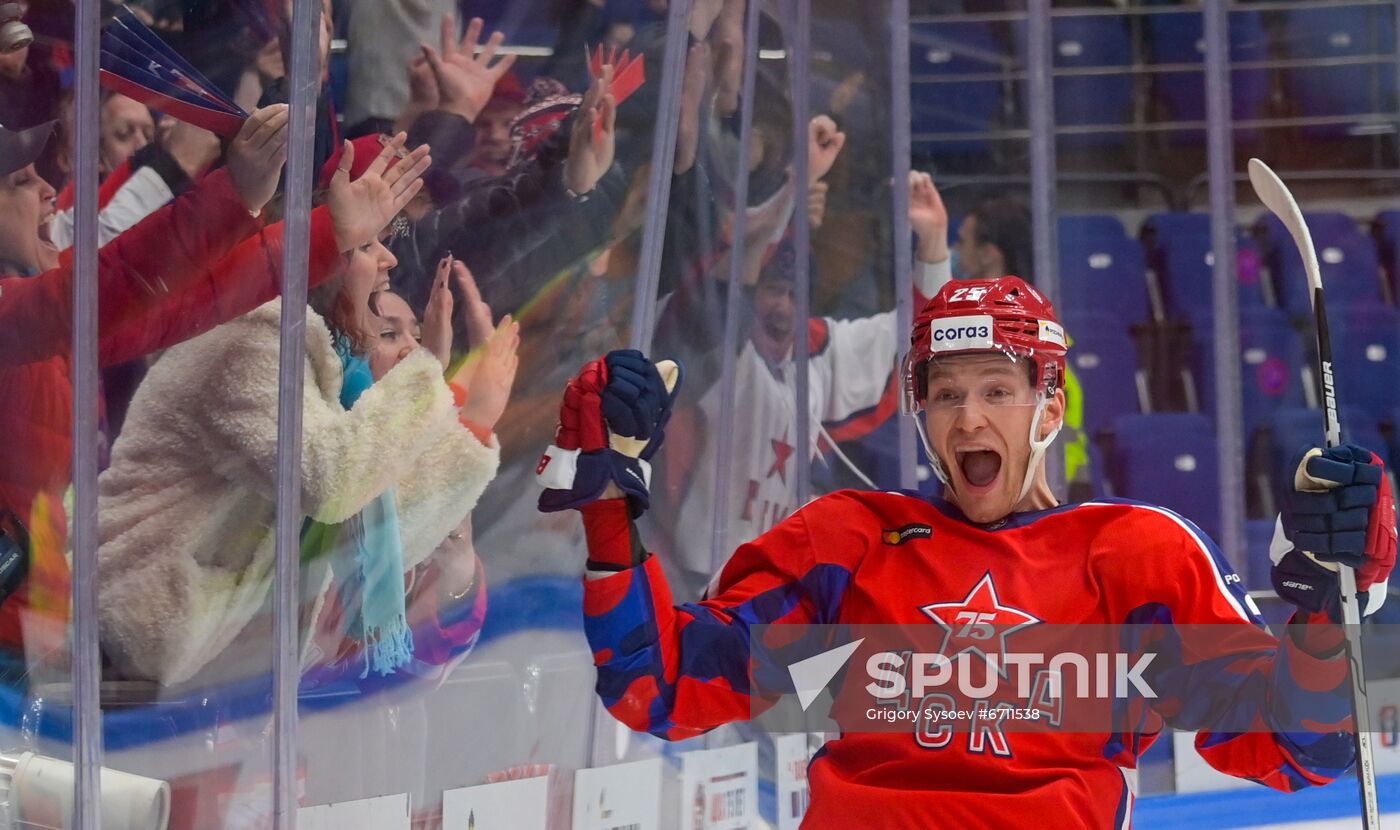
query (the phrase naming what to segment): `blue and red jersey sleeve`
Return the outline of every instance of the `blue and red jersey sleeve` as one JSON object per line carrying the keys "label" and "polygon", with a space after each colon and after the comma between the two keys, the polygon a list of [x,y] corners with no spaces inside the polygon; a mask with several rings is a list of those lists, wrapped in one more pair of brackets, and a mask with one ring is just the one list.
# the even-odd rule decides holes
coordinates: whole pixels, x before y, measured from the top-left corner
{"label": "blue and red jersey sleeve", "polygon": [[[1354,761],[1347,673],[1340,628],[1298,612],[1281,639],[1269,634],[1240,581],[1213,542],[1192,523],[1164,509],[1142,507],[1133,521],[1107,532],[1132,532],[1137,543],[1113,546],[1140,554],[1104,556],[1097,564],[1110,587],[1108,594],[1127,602],[1114,610],[1116,620],[1149,628],[1138,629],[1157,651],[1167,650],[1169,667],[1151,678],[1159,697],[1150,705],[1153,714],[1175,728],[1199,731],[1195,745],[1203,758],[1215,769],[1287,792],[1327,783],[1342,775]],[[1109,756],[1125,749],[1122,736],[1113,738],[1105,751]],[[1156,731],[1143,721],[1135,731]]]}
{"label": "blue and red jersey sleeve", "polygon": [[651,555],[639,566],[586,580],[584,601],[585,629],[598,671],[597,692],[611,713],[626,726],[671,740],[683,740],[728,722],[747,720],[764,701],[750,699],[750,627],[758,625],[799,623],[822,624],[834,622],[852,572],[846,565],[820,562],[812,544],[804,509],[752,542],[741,546],[722,571],[712,596],[700,603],[675,605],[658,558]]}

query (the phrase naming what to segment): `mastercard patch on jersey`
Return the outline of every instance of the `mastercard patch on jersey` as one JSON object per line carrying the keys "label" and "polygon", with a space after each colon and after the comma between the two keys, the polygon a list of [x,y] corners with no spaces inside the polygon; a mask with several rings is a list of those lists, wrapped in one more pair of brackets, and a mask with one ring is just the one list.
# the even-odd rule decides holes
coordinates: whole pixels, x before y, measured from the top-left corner
{"label": "mastercard patch on jersey", "polygon": [[899,528],[882,530],[882,539],[886,544],[897,546],[916,539],[928,539],[932,537],[934,531],[930,525],[916,523],[906,525]]}

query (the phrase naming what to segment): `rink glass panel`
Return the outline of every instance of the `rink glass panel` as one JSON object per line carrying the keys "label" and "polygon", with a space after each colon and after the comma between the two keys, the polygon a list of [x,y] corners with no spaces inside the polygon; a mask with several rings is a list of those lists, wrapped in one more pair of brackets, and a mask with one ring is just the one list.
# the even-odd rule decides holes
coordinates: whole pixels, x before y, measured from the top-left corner
{"label": "rink glass panel", "polygon": [[[12,358],[2,362],[4,401],[0,408],[8,438],[0,463],[7,531],[6,571],[9,576],[5,616],[3,724],[0,728],[0,768],[6,781],[3,812],[8,817],[19,811],[12,787],[16,779],[34,780],[36,774],[53,775],[53,785],[34,799],[28,816],[56,827],[72,827],[73,771],[72,574],[65,552],[73,507],[72,432],[75,406],[72,367],[78,349],[93,349],[92,338],[77,335],[71,325],[71,306],[64,306],[61,319],[20,344],[10,343],[5,350]],[[35,165],[5,176],[5,277],[38,275],[54,264],[54,251],[39,251],[35,243],[56,192],[76,181],[79,149],[97,145],[96,134],[77,135],[70,118],[62,130],[53,132]],[[29,73],[32,89],[27,102],[7,101],[6,126],[20,131],[71,111],[71,89],[61,89],[55,74],[39,78]],[[41,67],[75,35],[74,20],[70,16],[28,21],[36,40],[28,48],[3,55],[7,77]],[[38,360],[16,362],[12,356],[34,345],[42,348]],[[12,545],[23,534],[35,543],[29,550]],[[29,590],[13,594],[27,569]],[[21,315],[32,318],[40,312],[19,310]]]}
{"label": "rink glass panel", "polygon": [[[218,282],[218,273],[258,240],[246,237],[230,247],[229,259],[207,263],[217,288],[206,294],[201,285],[180,298],[162,285],[171,275],[142,275],[156,291],[157,316],[121,321],[124,326],[147,332],[180,331],[175,343],[103,367],[103,392],[110,453],[99,481],[99,640],[104,651],[102,697],[106,768],[166,782],[171,796],[170,828],[273,827],[273,535],[278,513],[276,472],[278,363],[281,355],[278,308],[238,299],[231,282]],[[273,10],[252,18],[244,4],[216,1],[184,16],[177,8],[137,18],[203,75],[209,84],[251,114],[261,103],[286,102],[288,65],[279,44],[291,41]],[[281,287],[282,275],[280,233],[287,195],[280,193],[263,208],[262,252],[238,268],[246,281]],[[218,140],[153,109],[156,142],[174,157],[186,153],[196,167],[217,157]],[[182,238],[147,238],[148,249],[178,251]],[[178,200],[196,200],[219,171],[195,182]],[[231,324],[224,309],[240,304],[257,309]],[[120,808],[104,799],[104,827]],[[309,615],[313,598],[308,592],[299,605]],[[219,214],[228,227],[244,220]],[[212,214],[201,205],[196,223]],[[232,419],[244,425],[230,432]]]}
{"label": "rink glass panel", "polygon": [[[434,827],[445,790],[502,778],[550,775],[557,811],[575,769],[659,755],[658,742],[626,732],[594,703],[592,661],[581,631],[582,531],[574,513],[538,514],[534,473],[540,450],[551,440],[561,388],[582,364],[633,340],[637,287],[653,287],[656,303],[650,356],[682,360],[687,375],[663,451],[653,461],[652,511],[638,524],[648,547],[662,555],[678,601],[694,600],[736,545],[794,511],[793,480],[805,464],[815,495],[859,483],[839,456],[796,449],[796,378],[783,376],[763,407],[744,404],[741,377],[771,382],[771,368],[750,354],[759,290],[746,287],[734,326],[735,371],[728,387],[722,376],[734,182],[748,170],[751,222],[775,221],[775,242],[808,207],[779,205],[794,131],[789,4],[764,4],[757,47],[760,51],[752,148],[745,159],[738,148],[738,118],[705,95],[698,117],[694,166],[673,178],[669,205],[646,200],[667,38],[664,13],[609,32],[646,54],[646,85],[619,111],[617,162],[622,187],[606,239],[547,274],[497,248],[480,277],[496,318],[508,311],[522,321],[521,365],[510,404],[498,427],[502,467],[473,510],[468,532],[490,608],[478,639],[388,679],[358,676],[353,648],[337,665],[315,621],[336,575],[326,561],[310,558],[300,575],[305,664],[296,781],[305,807],[406,792],[416,826]],[[1136,242],[1144,215],[1161,210],[1206,210],[1205,135],[1200,54],[1167,54],[1149,46],[1164,28],[1199,26],[1200,11],[1076,17],[1071,4],[1054,3],[1056,221],[1132,201],[1119,215],[1126,244]],[[271,605],[257,601],[230,644],[188,677],[156,679],[110,670],[103,691],[106,767],[170,783],[175,827],[266,827],[271,805]],[[847,143],[828,175],[822,224],[812,228],[807,279],[813,318],[860,319],[889,310],[895,302],[889,187],[888,98],[883,9],[814,0],[807,66],[811,115],[832,114]],[[932,174],[948,208],[950,237],[975,204],[993,195],[1029,195],[1024,4],[969,18],[915,5],[911,32],[913,167]],[[1267,66],[1233,67],[1236,168],[1254,153],[1293,167],[1388,171],[1395,166],[1394,138],[1375,126],[1394,115],[1394,64],[1365,56],[1394,56],[1394,11],[1374,4],[1347,10],[1367,39],[1339,55],[1297,36],[1307,22],[1232,12],[1232,61],[1343,57],[1353,63],[1321,67],[1303,82]],[[27,751],[57,759],[70,758],[67,588],[59,580],[48,596],[29,596],[14,654],[6,758]],[[136,392],[174,352],[103,368],[104,448],[115,456],[153,407],[197,433],[221,412],[203,395]],[[516,65],[521,79],[550,74],[580,93],[585,77],[578,42],[561,43],[560,22],[542,5],[467,4],[465,11],[506,32],[508,45],[538,47]],[[1152,337],[1177,337],[1183,348],[1210,349],[1146,257],[1136,331],[1115,305],[1069,300],[1065,230],[1060,232],[1061,317],[1112,314],[1143,354]],[[229,477],[194,496],[178,491],[147,518],[243,541],[270,535],[276,508],[211,516],[207,505],[242,497],[250,487]],[[347,120],[375,114],[353,99],[365,69],[353,69],[351,53],[367,39],[338,4],[329,69],[336,110]],[[187,55],[248,110],[256,104],[240,70],[267,43],[240,21],[218,55]],[[1213,384],[1202,353],[1188,379],[1143,363],[1154,408],[1212,414]],[[899,485],[892,429],[839,446],[882,489]],[[1278,101],[1307,101],[1315,83],[1361,91],[1311,120],[1287,121]],[[1247,232],[1260,208],[1242,189],[1234,221],[1247,231],[1239,252],[1241,292],[1258,283],[1260,264]],[[653,284],[638,279],[645,218],[665,214],[661,270]],[[239,466],[234,458],[208,457],[196,467],[186,445],[158,448],[194,476]],[[197,42],[190,30],[241,19],[244,4],[218,3],[174,44]],[[1170,760],[1143,760],[1143,792],[1171,791]],[[49,429],[72,412],[60,391],[61,417],[7,403],[20,423]],[[34,504],[61,541],[64,486]],[[547,228],[573,220],[556,206],[528,210],[520,225]],[[1341,176],[1309,198],[1339,205],[1360,179]],[[193,618],[216,621],[225,608],[191,588]],[[1091,466],[1086,481],[1070,476],[1070,498],[1105,493]],[[164,592],[180,588],[180,578],[151,577],[123,590]],[[732,480],[716,490],[717,445],[728,441]],[[61,581],[61,543],[31,565]],[[1267,521],[1267,497],[1251,484],[1246,518]],[[718,431],[719,402],[728,394],[736,400],[733,429]],[[263,560],[249,590],[270,600],[269,562]],[[116,573],[101,582],[99,600],[133,581]],[[716,498],[729,512],[721,542],[714,544]],[[1267,590],[1267,571],[1245,570],[1246,584]],[[328,122],[317,118],[317,144],[330,147]],[[669,756],[664,779],[675,793],[677,761]],[[807,415],[811,442],[821,441],[820,418]],[[921,489],[936,491],[926,465],[919,466]],[[731,45],[712,35],[710,61]],[[1107,465],[1097,430],[1085,437]],[[791,335],[806,337],[808,326],[793,319]],[[710,745],[742,739],[726,732]]]}
{"label": "rink glass panel", "polygon": [[[414,827],[434,827],[444,820],[444,792],[493,782],[545,776],[550,784],[549,814],[567,816],[573,772],[626,752],[611,718],[594,703],[592,657],[582,633],[581,584],[586,549],[577,512],[540,513],[536,468],[542,452],[553,441],[562,391],[586,363],[627,345],[643,324],[633,312],[654,302],[655,283],[641,278],[648,214],[666,218],[667,205],[649,203],[654,131],[663,118],[663,68],[672,39],[665,14],[639,8],[605,29],[606,37],[645,61],[645,83],[617,109],[615,163],[584,202],[557,195],[526,205],[518,216],[484,221],[458,253],[471,267],[496,320],[508,313],[521,323],[520,365],[509,404],[496,427],[501,466],[464,523],[435,550],[418,574],[451,572],[463,557],[476,557],[476,583],[465,596],[448,588],[409,587],[408,619],[437,620],[414,627],[415,660],[390,677],[331,684],[309,694],[304,681],[299,728],[306,775],[304,806],[407,793]],[[467,2],[465,14],[485,17],[484,39],[497,28],[522,52],[513,70],[528,91],[533,80],[553,78],[580,95],[590,79],[583,50],[597,47],[599,33],[568,29],[548,4],[502,5]],[[661,291],[672,293],[682,276],[680,261],[713,259],[714,219],[691,218],[683,228],[657,224],[655,243],[665,242]],[[709,217],[727,191],[684,188],[678,177],[672,180],[671,204],[683,201],[692,217]],[[688,325],[713,330],[723,319],[700,314],[672,322],[661,305],[655,314],[658,342]],[[718,168],[722,183],[734,153],[725,137],[705,136],[721,147],[706,146],[695,164]],[[653,517],[670,512],[661,481],[683,479],[659,463],[653,470]],[[649,518],[640,524],[649,546],[665,544],[665,525]],[[421,262],[430,271],[438,263],[434,254]],[[347,95],[355,95],[353,68]]]}

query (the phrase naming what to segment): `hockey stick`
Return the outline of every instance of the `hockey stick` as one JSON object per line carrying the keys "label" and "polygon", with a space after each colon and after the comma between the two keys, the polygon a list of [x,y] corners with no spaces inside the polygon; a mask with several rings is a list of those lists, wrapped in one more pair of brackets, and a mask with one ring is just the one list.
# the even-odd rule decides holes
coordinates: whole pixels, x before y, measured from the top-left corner
{"label": "hockey stick", "polygon": [[[1325,443],[1328,448],[1340,445],[1340,434],[1330,338],[1319,266],[1312,238],[1297,203],[1288,188],[1266,164],[1254,157],[1248,164],[1249,178],[1259,198],[1284,224],[1302,255],[1315,317],[1319,368],[1320,399],[1323,404]],[[1355,573],[1351,567],[1339,566],[1339,589],[1350,671],[1357,757],[1357,771],[1362,801],[1364,825],[1368,830],[1378,830],[1380,823],[1368,703],[1364,677],[1359,611]]]}

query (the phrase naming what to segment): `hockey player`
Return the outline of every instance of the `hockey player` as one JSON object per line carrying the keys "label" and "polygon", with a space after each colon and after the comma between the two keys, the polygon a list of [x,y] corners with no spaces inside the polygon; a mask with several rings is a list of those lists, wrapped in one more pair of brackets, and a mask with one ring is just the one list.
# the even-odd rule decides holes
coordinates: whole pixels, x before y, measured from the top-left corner
{"label": "hockey player", "polygon": [[[957,606],[988,623],[1123,624],[1149,617],[1170,632],[1197,623],[1224,625],[1237,635],[1199,646],[1132,733],[1013,732],[989,746],[974,747],[967,734],[931,747],[907,733],[848,732],[826,746],[810,765],[811,804],[804,827],[971,828],[1034,826],[1120,828],[1130,823],[1138,759],[1165,725],[1199,732],[1196,748],[1213,767],[1287,792],[1330,782],[1353,763],[1346,667],[1337,620],[1335,561],[1355,567],[1366,611],[1375,611],[1396,557],[1395,509],[1379,458],[1351,446],[1305,454],[1275,540],[1274,586],[1297,610],[1282,639],[1271,637],[1214,544],[1190,522],[1166,509],[1120,499],[1059,506],[1046,482],[1043,458],[1063,421],[1065,336],[1049,303],[1018,277],[949,283],[918,315],[903,370],[904,398],[947,485],[945,502],[899,493],[844,491],[818,498],[734,553],[705,601],[675,606],[659,565],[640,542],[633,520],[648,504],[645,463],[664,437],[674,364],[655,367],[635,351],[614,352],[588,365],[565,393],[556,443],[541,461],[542,505],[580,509],[589,543],[584,622],[598,669],[597,691],[614,716],[633,728],[676,740],[749,716],[749,628],[761,624],[932,624],[927,605]],[[895,545],[884,529],[927,526],[932,533]]]}

